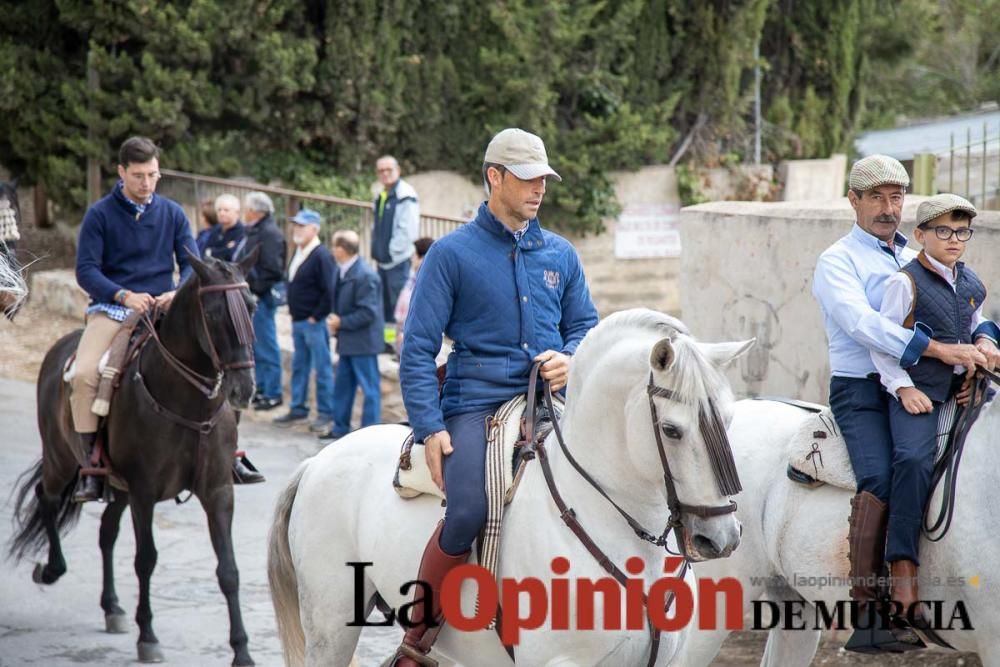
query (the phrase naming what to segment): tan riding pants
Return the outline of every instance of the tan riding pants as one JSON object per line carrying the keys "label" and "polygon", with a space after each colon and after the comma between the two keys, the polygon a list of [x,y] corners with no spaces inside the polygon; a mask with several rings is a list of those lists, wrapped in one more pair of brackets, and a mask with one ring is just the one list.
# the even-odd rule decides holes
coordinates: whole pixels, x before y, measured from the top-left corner
{"label": "tan riding pants", "polygon": [[75,430],[80,433],[95,433],[98,426],[98,416],[92,412],[91,407],[97,394],[100,376],[98,368],[101,357],[110,347],[115,335],[123,325],[99,311],[88,316],[85,328],[77,350],[75,375],[71,381],[72,389],[70,401]]}

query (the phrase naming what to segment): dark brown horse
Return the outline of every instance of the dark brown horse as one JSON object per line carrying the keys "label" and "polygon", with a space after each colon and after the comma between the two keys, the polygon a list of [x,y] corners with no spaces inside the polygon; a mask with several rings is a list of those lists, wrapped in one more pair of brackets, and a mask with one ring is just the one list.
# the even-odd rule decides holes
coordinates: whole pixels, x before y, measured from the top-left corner
{"label": "dark brown horse", "polygon": [[[248,329],[254,304],[243,277],[256,260],[256,252],[238,264],[192,258],[193,274],[179,288],[158,329],[158,338],[150,338],[124,372],[104,427],[112,473],[127,485],[127,492],[116,490],[102,516],[99,539],[103,563],[102,605],[108,632],[127,632],[126,617],[115,592],[112,555],[122,513],[130,505],[136,540],[135,570],[139,581],[139,599],[135,619],[139,627],[138,656],[141,662],[158,662],[164,657],[153,629],[150,602],[150,579],[157,560],[152,528],[154,505],[189,490],[199,499],[207,516],[211,539],[218,559],[217,577],[228,604],[233,665],[252,665],[238,600],[239,579],[231,534],[234,501],[231,467],[237,440],[236,410],[245,409],[254,392],[252,329]],[[48,545],[48,562],[35,567],[34,580],[49,585],[67,571],[59,536],[78,518],[80,505],[71,501],[78,470],[86,455],[73,428],[68,399],[69,387],[63,379],[64,365],[79,343],[80,331],[60,339],[44,357],[37,386],[38,422],[42,440],[42,460],[22,476],[17,498],[18,531],[9,550],[18,560]]]}

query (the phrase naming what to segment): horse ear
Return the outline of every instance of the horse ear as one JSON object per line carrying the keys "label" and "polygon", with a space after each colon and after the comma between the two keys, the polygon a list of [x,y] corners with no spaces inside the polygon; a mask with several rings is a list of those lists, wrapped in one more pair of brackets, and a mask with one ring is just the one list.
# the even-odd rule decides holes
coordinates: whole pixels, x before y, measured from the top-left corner
{"label": "horse ear", "polygon": [[666,371],[673,363],[675,355],[672,343],[670,338],[664,338],[657,342],[653,348],[650,357],[650,364],[653,369],[657,371]]}
{"label": "horse ear", "polygon": [[717,343],[698,343],[701,350],[712,363],[719,368],[725,368],[748,351],[756,343],[756,337],[745,341],[740,341]]}
{"label": "horse ear", "polygon": [[188,260],[191,265],[193,270],[195,273],[203,283],[211,283],[211,276],[207,266],[194,251],[193,253],[190,248],[184,247],[188,255]]}
{"label": "horse ear", "polygon": [[258,245],[246,256],[236,263],[245,277],[258,260],[260,252],[260,246]]}

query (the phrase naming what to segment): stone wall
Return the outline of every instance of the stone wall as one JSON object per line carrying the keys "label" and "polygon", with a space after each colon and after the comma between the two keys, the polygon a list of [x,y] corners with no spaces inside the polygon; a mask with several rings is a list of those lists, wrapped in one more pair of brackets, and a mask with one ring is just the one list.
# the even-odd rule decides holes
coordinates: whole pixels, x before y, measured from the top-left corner
{"label": "stone wall", "polygon": [[[681,213],[681,234],[684,247],[680,270],[681,317],[697,337],[709,341],[757,338],[757,345],[728,372],[739,395],[778,395],[825,403],[828,395],[829,370],[826,340],[819,308],[810,291],[816,258],[829,245],[849,231],[855,217],[846,198],[816,202],[785,202],[775,203],[719,202],[684,208]],[[984,212],[975,220],[976,234],[964,258],[989,286],[1000,286],[1000,265],[993,257],[1000,244],[1000,212]],[[924,197],[908,196],[904,212],[903,233],[910,235],[917,205]],[[1000,320],[1000,299],[987,300],[986,316]]]}

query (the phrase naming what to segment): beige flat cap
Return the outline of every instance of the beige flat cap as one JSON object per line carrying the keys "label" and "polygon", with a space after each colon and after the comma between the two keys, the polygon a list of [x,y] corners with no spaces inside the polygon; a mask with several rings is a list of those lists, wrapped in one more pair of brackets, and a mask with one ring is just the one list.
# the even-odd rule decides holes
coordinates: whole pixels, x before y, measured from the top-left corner
{"label": "beige flat cap", "polygon": [[517,128],[508,128],[495,135],[487,147],[484,162],[502,165],[517,178],[523,180],[532,180],[540,176],[550,176],[557,181],[563,180],[549,165],[544,143],[538,136]]}
{"label": "beige flat cap", "polygon": [[853,190],[866,191],[881,185],[898,185],[905,188],[909,185],[910,179],[903,165],[897,160],[889,156],[876,154],[864,158],[856,162],[852,167],[849,178],[849,187]]}
{"label": "beige flat cap", "polygon": [[962,210],[968,212],[973,219],[978,213],[974,205],[964,198],[954,194],[939,194],[929,198],[918,206],[916,217],[916,225],[922,225],[940,216],[956,210]]}

